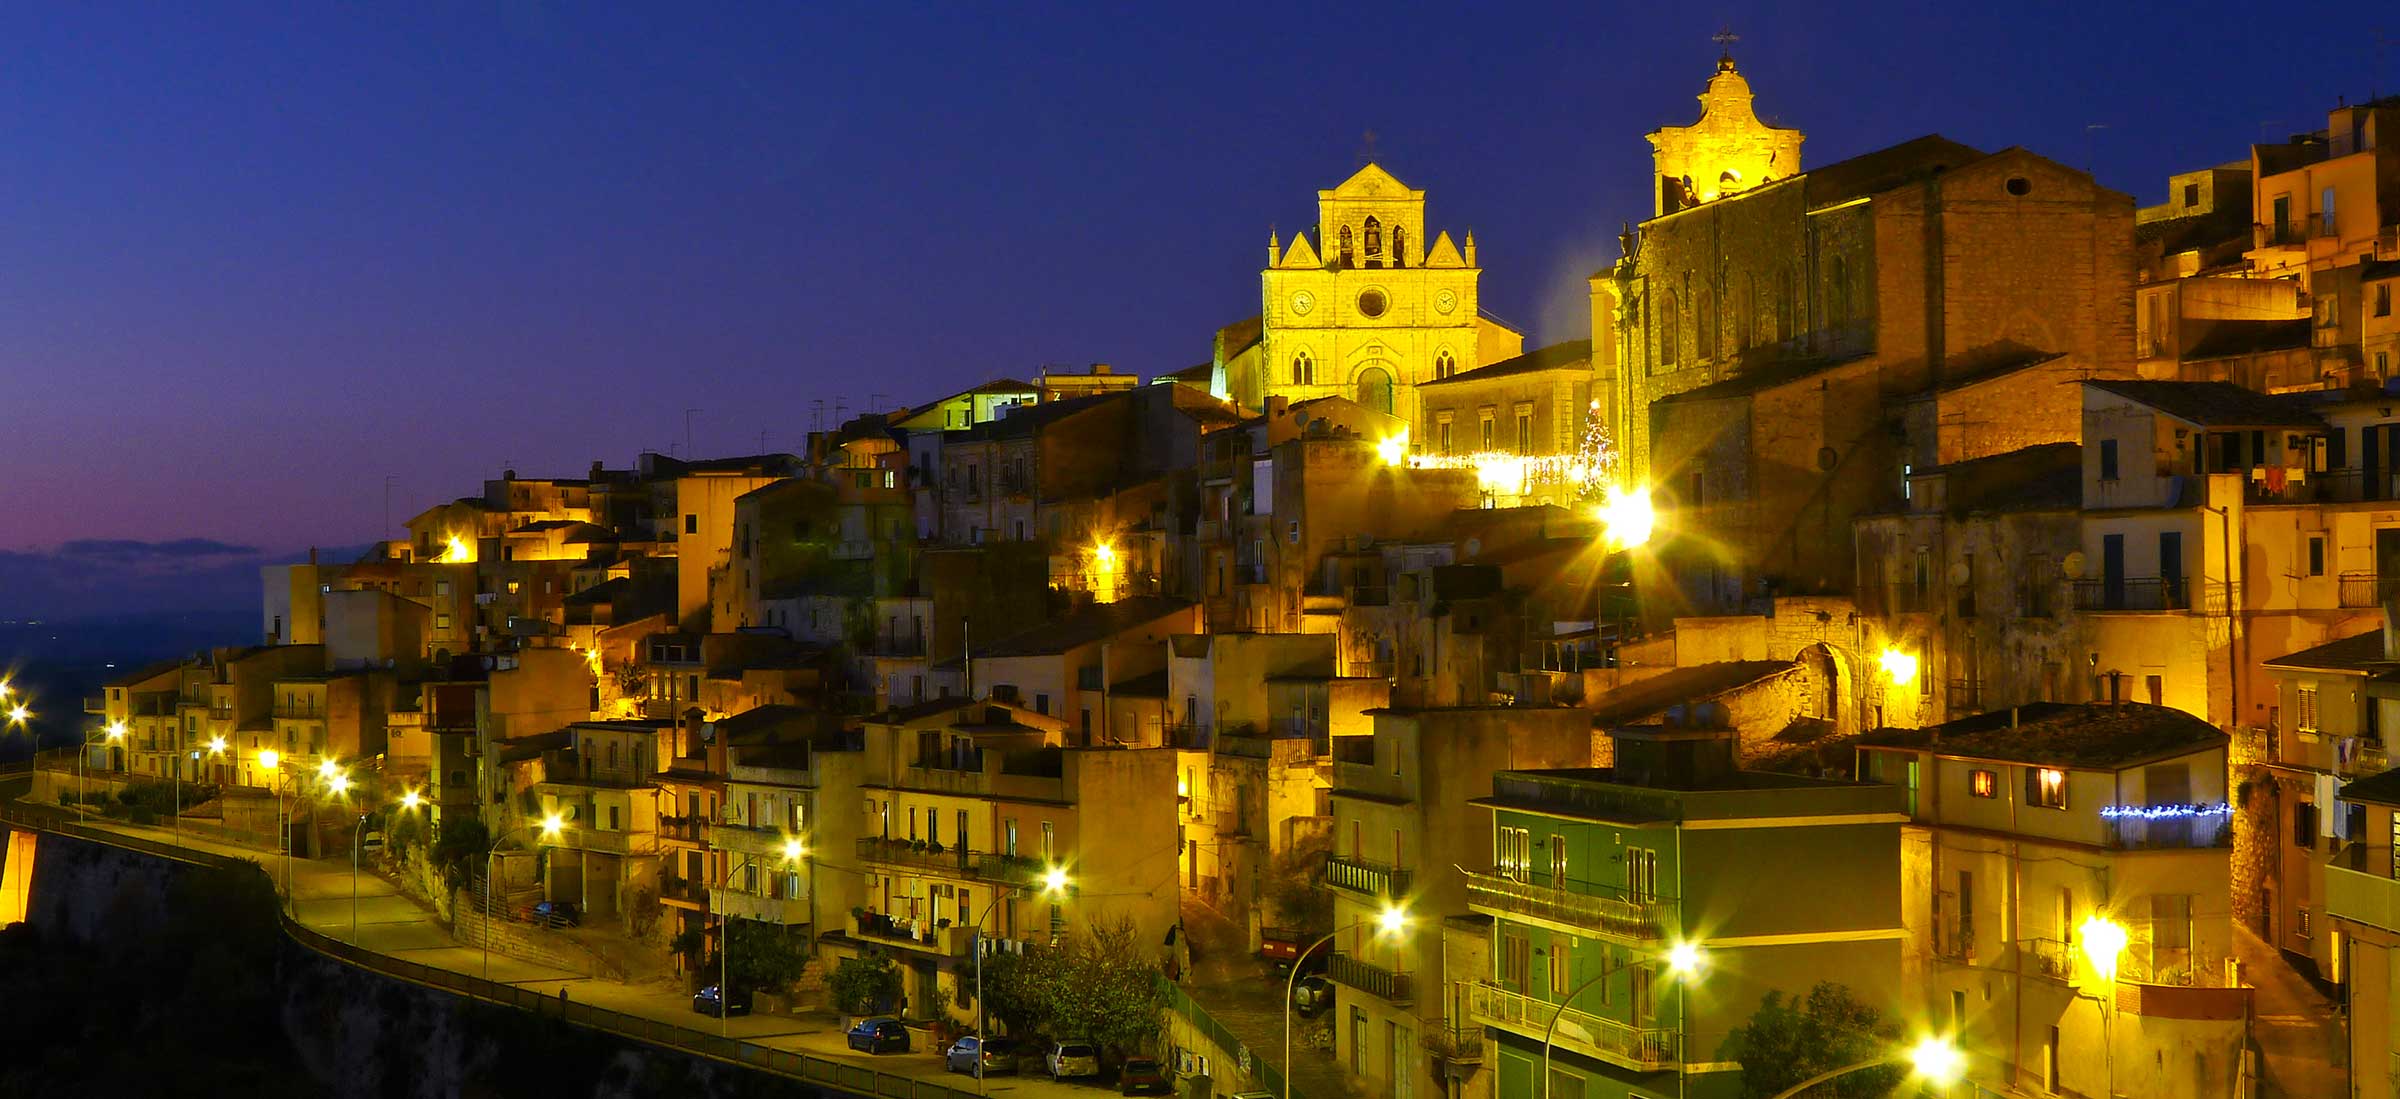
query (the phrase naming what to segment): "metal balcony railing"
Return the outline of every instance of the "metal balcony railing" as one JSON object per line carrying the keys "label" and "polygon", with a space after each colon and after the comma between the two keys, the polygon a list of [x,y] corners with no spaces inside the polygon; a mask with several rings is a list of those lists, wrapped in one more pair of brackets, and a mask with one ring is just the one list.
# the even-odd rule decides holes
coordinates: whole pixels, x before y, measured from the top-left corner
{"label": "metal balcony railing", "polygon": [[2076,580],[2075,585],[2076,609],[2086,611],[2181,611],[2190,609],[2187,578],[2178,576],[2162,577]]}
{"label": "metal balcony railing", "polygon": [[2061,940],[2045,938],[2021,940],[2018,945],[2025,958],[2027,969],[2047,978],[2062,981],[2072,981],[2074,974],[2075,953],[2072,945]]}
{"label": "metal balcony railing", "polygon": [[1337,887],[1384,898],[1398,898],[1408,895],[1413,877],[1409,870],[1371,861],[1336,855],[1328,857],[1324,870],[1326,882]]}
{"label": "metal balcony railing", "polygon": [[2400,578],[2381,577],[2371,572],[2348,572],[2340,575],[2338,585],[2339,605],[2344,608],[2370,608],[2380,606],[2383,601],[2400,589]]}
{"label": "metal balcony railing", "polygon": [[1336,983],[1361,991],[1395,1005],[1407,1005],[1415,1002],[1414,979],[1412,974],[1400,973],[1363,961],[1348,953],[1336,953],[1330,961],[1327,975]]}
{"label": "metal balcony railing", "polygon": [[1461,985],[1469,1013],[1480,1022],[1539,1039],[1547,1033],[1554,1013],[1558,1019],[1554,1039],[1562,1046],[1580,1049],[1629,1068],[1646,1071],[1671,1067],[1676,1063],[1678,1038],[1672,1028],[1641,1027],[1572,1007],[1560,1012],[1556,1003],[1519,993],[1489,982],[1474,982]]}
{"label": "metal balcony railing", "polygon": [[2153,819],[2129,815],[2105,817],[2102,821],[2110,847],[2121,849],[2194,849],[2227,848],[2231,846],[2231,813],[2165,816]]}
{"label": "metal balcony railing", "polygon": [[1611,937],[1642,942],[1662,941],[1676,930],[1677,901],[1653,896],[1629,895],[1619,888],[1572,882],[1563,887],[1523,882],[1495,872],[1464,872],[1470,906],[1588,929]]}

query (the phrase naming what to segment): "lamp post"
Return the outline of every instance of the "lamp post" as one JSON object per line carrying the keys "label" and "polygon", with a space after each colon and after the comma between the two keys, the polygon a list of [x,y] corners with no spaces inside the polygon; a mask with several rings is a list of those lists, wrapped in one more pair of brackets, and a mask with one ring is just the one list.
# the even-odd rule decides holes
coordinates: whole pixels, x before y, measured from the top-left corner
{"label": "lamp post", "polygon": [[[1553,1008],[1544,1032],[1540,1095],[1547,1099],[1550,1093],[1552,1055],[1556,1030],[1567,1008],[1576,997],[1594,985],[1653,958],[1629,957],[1624,962],[1611,966],[1604,965],[1601,971],[1572,988]],[[1675,945],[1663,956],[1671,973],[1687,980],[1698,974],[1703,962],[1703,954],[1695,944],[1687,942]]]}
{"label": "lamp post", "polygon": [[[363,844],[364,823],[369,813],[362,809],[358,816],[353,838],[353,865],[351,911],[352,945],[359,943],[358,917],[358,880],[360,869],[360,854]],[[404,811],[417,809],[422,802],[415,790],[406,790],[398,804]],[[336,792],[341,792],[338,786]]]}
{"label": "lamp post", "polygon": [[257,754],[258,765],[274,774],[277,799],[278,840],[282,858],[285,894],[288,902],[290,895],[290,847],[289,824],[285,816],[285,783],[281,767],[283,755],[274,748],[261,749]]}
{"label": "lamp post", "polygon": [[[994,895],[972,925],[971,946],[976,965],[977,1048],[974,1073],[979,1095],[987,1094],[984,1069],[984,1045],[988,1038],[988,1014],[984,998],[982,932],[985,921],[1000,902],[1023,892],[1025,886],[1019,885]],[[1055,897],[1062,895],[1070,888],[1071,880],[1064,867],[1052,865],[1044,873],[1039,895]]]}
{"label": "lamp post", "polygon": [[[482,911],[482,976],[488,982],[489,974],[489,946],[493,934],[491,894],[494,862],[499,844],[511,835],[529,830],[532,826],[520,826],[504,832],[493,840],[487,851],[487,864],[481,905]],[[563,828],[563,819],[554,813],[545,817],[539,828],[539,836],[556,839]]]}
{"label": "lamp post", "polygon": [[2129,933],[2123,925],[2095,911],[2078,929],[2079,946],[2104,987],[2097,998],[2102,1016],[2105,1078],[2109,1093],[2114,1095],[2113,1046],[2113,986],[2116,980],[2122,955],[2129,941]]}
{"label": "lamp post", "polygon": [[[84,740],[84,745],[78,754],[78,809],[79,815],[87,812],[88,788],[85,778],[86,761],[89,746],[94,742],[93,736],[87,734]],[[99,732],[101,739],[107,741],[122,740],[127,729],[122,721],[112,721]]]}
{"label": "lamp post", "polygon": [[1341,926],[1312,942],[1294,957],[1291,970],[1287,977],[1287,990],[1282,1005],[1284,1040],[1282,1069],[1283,1099],[1291,1099],[1292,1001],[1298,975],[1306,957],[1344,932],[1372,924],[1376,926],[1379,935],[1393,935],[1405,929],[1410,918],[1406,908],[1395,905],[1387,907],[1375,917],[1357,921]]}
{"label": "lamp post", "polygon": [[1770,1099],[1791,1099],[1817,1085],[1842,1076],[1867,1069],[1897,1063],[1909,1063],[1913,1076],[1942,1088],[1954,1082],[1963,1075],[1964,1055],[1951,1038],[1927,1036],[1908,1049],[1821,1073],[1776,1094]]}

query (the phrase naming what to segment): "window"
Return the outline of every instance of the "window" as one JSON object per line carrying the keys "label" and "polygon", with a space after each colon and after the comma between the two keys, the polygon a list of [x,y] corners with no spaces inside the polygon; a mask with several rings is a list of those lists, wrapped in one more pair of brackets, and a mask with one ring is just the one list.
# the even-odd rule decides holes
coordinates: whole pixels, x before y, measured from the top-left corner
{"label": "window", "polygon": [[1037,692],[1034,697],[1034,707],[1037,712],[1045,715],[1049,714],[1049,695]]}
{"label": "window", "polygon": [[1656,850],[1628,847],[1625,851],[1625,891],[1630,898],[1646,900],[1656,896],[1657,881]]}
{"label": "window", "polygon": [[1495,449],[1495,422],[1493,413],[1486,411],[1479,416],[1479,450],[1488,452]]}
{"label": "window", "polygon": [[2187,209],[2199,205],[2199,186],[2195,183],[2186,183],[2183,189],[2183,204]]}
{"label": "window", "polygon": [[2066,807],[2065,776],[2063,770],[2052,768],[2029,767],[2026,771],[2026,804],[2032,807],[2062,809]]}
{"label": "window", "polygon": [[1438,452],[1446,455],[1455,453],[1454,424],[1446,413],[1437,422],[1437,440]]}
{"label": "window", "polygon": [[1404,227],[1396,226],[1391,230],[1391,265],[1396,268],[1404,267],[1407,258],[1406,245],[1406,231]]}
{"label": "window", "polygon": [[1299,520],[1290,520],[1287,527],[1287,539],[1290,544],[1296,545],[1301,542]]}
{"label": "window", "polygon": [[2320,211],[2322,222],[2322,235],[2329,236],[2336,235],[2337,215],[2337,190],[2332,187],[2326,187],[2321,190]]}
{"label": "window", "polygon": [[1678,355],[1678,303],[1675,294],[1669,290],[1662,299],[1656,312],[1658,337],[1658,363],[1664,367],[1676,366]]}
{"label": "window", "polygon": [[697,517],[696,513],[687,513],[685,517],[684,529],[684,533],[689,534],[697,534]]}
{"label": "window", "polygon": [[1382,254],[1382,236],[1381,223],[1377,217],[1371,215],[1365,219],[1363,230],[1363,250],[1371,267],[1378,264]]}
{"label": "window", "polygon": [[2296,690],[2296,704],[2294,709],[2296,730],[2303,735],[2314,736],[2318,731],[2318,687],[2312,686],[2300,686]]}
{"label": "window", "polygon": [[2391,286],[2389,282],[2377,284],[2374,289],[2374,315],[2378,317],[2390,316],[2391,310]]}
{"label": "window", "polygon": [[1571,952],[1571,940],[1568,936],[1554,933],[1550,940],[1547,961],[1550,994],[1554,997],[1563,997],[1569,990]]}
{"label": "window", "polygon": [[1040,853],[1043,860],[1048,861],[1054,858],[1054,851],[1055,831],[1053,822],[1043,820],[1040,825],[1041,835]]}
{"label": "window", "polygon": [[1495,832],[1495,865],[1501,875],[1521,882],[1529,880],[1530,832],[1526,829],[1501,826]]}
{"label": "window", "polygon": [[2103,439],[2099,446],[2099,476],[2102,481],[2114,481],[2119,478],[2118,451],[2118,441],[2114,439]]}
{"label": "window", "polygon": [[1293,361],[1292,376],[1293,383],[1299,385],[1313,384],[1313,360],[1308,351],[1302,350],[1296,354]]}
{"label": "window", "polygon": [[1342,226],[1339,232],[1339,245],[1338,249],[1339,265],[1345,268],[1355,266],[1353,248],[1353,237],[1352,230],[1347,226]]}
{"label": "window", "polygon": [[435,582],[435,595],[439,597],[447,597],[450,593],[450,582],[445,579],[437,579]]}
{"label": "window", "polygon": [[1438,379],[1452,377],[1457,371],[1455,356],[1447,349],[1444,349],[1437,354],[1435,362],[1435,377]]}
{"label": "window", "polygon": [[1522,991],[1529,977],[1529,942],[1523,934],[1504,931],[1502,935],[1500,973],[1501,981],[1510,987]]}
{"label": "window", "polygon": [[2307,560],[2307,575],[2311,577],[2320,577],[2324,575],[2325,563],[2325,539],[2323,535],[2310,535],[2308,539]]}
{"label": "window", "polygon": [[1533,418],[1530,409],[1519,409],[1516,413],[1516,446],[1519,454],[1528,455],[1533,454]]}
{"label": "window", "polygon": [[1388,299],[1381,289],[1370,288],[1361,292],[1357,299],[1357,307],[1360,314],[1369,319],[1380,317],[1388,308]]}
{"label": "window", "polygon": [[1969,780],[1969,789],[1972,797],[1988,799],[1996,797],[1997,781],[1996,771],[1978,769],[1970,771]]}
{"label": "window", "polygon": [[2318,806],[2309,802],[2296,802],[2293,808],[2291,841],[2293,846],[2307,848],[2312,847],[2318,831],[2317,820]]}
{"label": "window", "polygon": [[1564,836],[1559,834],[1551,834],[1548,838],[1551,883],[1553,887],[1563,888],[1566,882],[1567,860],[1567,851]]}

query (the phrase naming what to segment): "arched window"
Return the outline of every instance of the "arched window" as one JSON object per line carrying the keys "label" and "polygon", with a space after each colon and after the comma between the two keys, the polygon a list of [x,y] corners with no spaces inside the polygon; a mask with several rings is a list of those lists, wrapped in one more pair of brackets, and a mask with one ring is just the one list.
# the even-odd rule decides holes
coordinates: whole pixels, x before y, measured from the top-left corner
{"label": "arched window", "polygon": [[1436,379],[1448,378],[1455,374],[1457,370],[1455,358],[1450,350],[1445,348],[1438,353],[1435,362],[1435,375]]}
{"label": "arched window", "polygon": [[1371,215],[1365,219],[1363,234],[1363,249],[1368,267],[1379,267],[1382,253],[1382,232],[1379,219]]}
{"label": "arched window", "polygon": [[1354,266],[1353,239],[1352,230],[1347,225],[1340,228],[1339,239],[1339,265],[1346,268]]}
{"label": "arched window", "polygon": [[1673,290],[1664,292],[1653,314],[1658,335],[1658,363],[1663,367],[1674,367],[1678,360],[1678,340],[1679,304]]}
{"label": "arched window", "polygon": [[1712,296],[1708,290],[1703,289],[1695,293],[1693,307],[1695,326],[1695,361],[1704,361],[1714,358],[1719,350],[1716,339],[1716,330]]}
{"label": "arched window", "polygon": [[1391,254],[1392,266],[1396,268],[1404,268],[1407,256],[1406,245],[1406,232],[1404,227],[1395,226],[1391,232]]}
{"label": "arched window", "polygon": [[1313,359],[1307,350],[1301,350],[1293,357],[1292,380],[1295,385],[1313,385]]}
{"label": "arched window", "polygon": [[1358,402],[1369,409],[1387,414],[1394,412],[1392,382],[1389,372],[1377,367],[1371,367],[1359,373],[1356,388]]}

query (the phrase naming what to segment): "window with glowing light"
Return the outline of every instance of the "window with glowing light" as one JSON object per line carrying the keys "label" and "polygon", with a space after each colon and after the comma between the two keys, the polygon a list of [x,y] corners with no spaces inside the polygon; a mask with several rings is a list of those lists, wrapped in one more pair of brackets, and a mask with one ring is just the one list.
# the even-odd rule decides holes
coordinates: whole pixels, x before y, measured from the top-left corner
{"label": "window with glowing light", "polygon": [[1997,775],[1995,771],[1977,769],[1970,772],[1969,781],[1969,788],[1971,795],[1977,798],[1993,798],[1997,796]]}
{"label": "window with glowing light", "polygon": [[2031,807],[2061,809],[2066,808],[2066,777],[2063,770],[2054,768],[2028,768],[2026,774],[2026,803]]}

